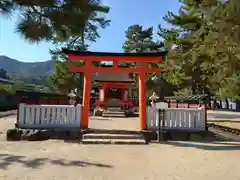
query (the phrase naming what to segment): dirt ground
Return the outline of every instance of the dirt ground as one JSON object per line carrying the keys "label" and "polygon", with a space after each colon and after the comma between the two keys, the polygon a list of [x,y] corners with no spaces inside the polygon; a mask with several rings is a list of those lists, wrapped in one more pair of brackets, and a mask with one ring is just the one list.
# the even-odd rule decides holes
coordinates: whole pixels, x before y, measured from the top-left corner
{"label": "dirt ground", "polygon": [[236,112],[222,111],[214,111],[208,110],[208,122],[212,122],[218,124],[218,125],[227,126],[227,127],[240,129],[240,112]]}
{"label": "dirt ground", "polygon": [[[5,139],[6,130],[13,127],[16,117],[13,116],[0,119],[0,180],[89,180],[141,180],[145,179],[154,180],[224,180],[240,180],[240,143],[206,143],[170,142],[167,144],[134,145],[83,145],[55,140],[51,140],[39,142],[6,142]],[[138,122],[136,118],[128,119],[107,119],[103,120],[95,119],[90,121],[90,127],[101,127],[114,128],[118,126],[122,128],[137,128]]]}

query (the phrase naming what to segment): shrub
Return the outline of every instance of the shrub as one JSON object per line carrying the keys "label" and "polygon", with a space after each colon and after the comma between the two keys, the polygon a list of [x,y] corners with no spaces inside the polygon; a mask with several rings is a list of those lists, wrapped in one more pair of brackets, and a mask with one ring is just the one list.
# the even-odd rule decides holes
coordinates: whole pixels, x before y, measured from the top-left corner
{"label": "shrub", "polygon": [[95,110],[94,108],[94,116],[102,116],[104,109],[100,108],[96,108]]}

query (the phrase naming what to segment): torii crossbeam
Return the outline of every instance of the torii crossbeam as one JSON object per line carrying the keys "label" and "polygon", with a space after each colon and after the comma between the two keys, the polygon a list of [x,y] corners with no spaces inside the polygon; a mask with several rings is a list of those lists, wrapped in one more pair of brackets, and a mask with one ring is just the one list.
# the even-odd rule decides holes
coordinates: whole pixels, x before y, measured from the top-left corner
{"label": "torii crossbeam", "polygon": [[[146,127],[146,105],[147,101],[146,92],[146,73],[160,72],[160,68],[152,68],[148,66],[148,63],[162,63],[162,58],[167,52],[149,53],[116,53],[96,52],[92,52],[86,51],[82,52],[78,51],[74,51],[66,49],[62,49],[62,52],[66,54],[69,61],[84,61],[86,65],[80,66],[76,66],[70,65],[68,69],[72,72],[84,72],[84,81],[83,100],[83,104],[81,124],[82,129],[88,128],[88,119],[90,102],[89,101],[90,97],[91,81],[91,73],[98,72],[132,72],[139,73],[139,109],[140,129],[145,131]],[[113,67],[93,67],[93,61],[113,61]],[[132,68],[119,67],[119,62],[136,62],[137,66]]]}

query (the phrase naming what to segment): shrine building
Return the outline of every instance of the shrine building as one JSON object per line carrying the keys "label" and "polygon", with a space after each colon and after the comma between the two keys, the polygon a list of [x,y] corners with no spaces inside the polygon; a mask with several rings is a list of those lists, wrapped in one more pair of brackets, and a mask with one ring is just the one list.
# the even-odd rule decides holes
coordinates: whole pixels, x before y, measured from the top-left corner
{"label": "shrine building", "polygon": [[99,98],[96,102],[96,107],[108,108],[111,107],[118,107],[124,109],[129,109],[133,107],[133,102],[128,98],[131,97],[132,85],[134,82],[133,78],[131,73],[123,72],[97,72],[94,80],[99,87]]}

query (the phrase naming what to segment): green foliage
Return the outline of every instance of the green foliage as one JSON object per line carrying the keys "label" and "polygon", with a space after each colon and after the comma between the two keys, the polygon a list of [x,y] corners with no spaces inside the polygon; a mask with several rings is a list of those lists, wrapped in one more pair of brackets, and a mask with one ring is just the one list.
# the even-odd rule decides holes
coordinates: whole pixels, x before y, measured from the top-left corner
{"label": "green foliage", "polygon": [[240,66],[239,62],[239,50],[238,46],[239,42],[239,18],[240,8],[239,3],[235,0],[226,1],[210,0],[197,1],[193,0],[181,0],[182,5],[177,15],[170,12],[163,19],[175,27],[173,28],[164,29],[159,26],[159,34],[164,40],[165,45],[169,50],[167,61],[168,70],[177,75],[180,91],[176,92],[178,94],[197,94],[208,93],[212,95],[219,95],[223,98],[233,98],[238,99],[239,93],[239,81],[238,74]]}
{"label": "green foliage", "polygon": [[13,85],[0,84],[0,92],[3,92],[9,94],[14,94],[15,93],[15,89],[14,89]]}
{"label": "green foliage", "polygon": [[[27,40],[34,43],[37,43],[41,41],[46,40],[62,47],[74,50],[86,50],[88,43],[97,41],[95,40],[100,37],[98,30],[100,28],[104,28],[109,25],[110,21],[105,19],[104,14],[109,12],[109,7],[103,6],[100,0],[89,0],[79,1],[65,0],[61,1],[51,0],[13,0],[6,3],[1,1],[0,4],[0,11],[6,13],[18,12],[20,15],[20,20],[17,24],[16,31],[22,35]],[[49,79],[49,74],[42,76],[35,75],[30,78],[23,76],[19,77],[17,74],[13,80],[20,80],[32,84],[43,84],[47,86],[43,88],[36,88],[40,91],[50,91],[55,90],[66,93],[73,89],[77,88],[81,92],[83,84],[83,73],[70,73],[68,69],[69,62],[67,62],[64,54],[58,49],[51,50],[51,51],[55,65],[55,72]],[[34,71],[37,75],[40,66],[37,66]],[[33,88],[28,87],[32,90],[37,90]],[[79,62],[81,66],[83,62]],[[29,77],[31,73],[27,73]],[[53,82],[53,86],[49,84]]]}
{"label": "green foliage", "polygon": [[[131,25],[133,26],[129,26],[126,32],[126,39],[124,43],[123,48],[125,52],[135,52],[139,53],[144,52],[161,52],[165,50],[163,42],[159,40],[154,39],[153,28],[154,27],[150,27],[146,29],[143,29],[143,27],[139,25]],[[170,84],[169,81],[171,81],[169,77],[170,77],[167,70],[166,72],[165,64],[153,63],[151,63],[151,67],[159,68],[163,69],[161,73],[156,73],[148,74],[148,77],[146,85],[147,85],[148,94],[152,94],[152,91],[154,91],[162,97],[166,95],[172,94],[175,87],[175,86]],[[137,83],[137,80],[138,74],[134,74],[134,78]],[[134,63],[128,65],[131,66],[129,67],[137,65]]]}
{"label": "green foliage", "polygon": [[[148,90],[153,89],[157,92],[164,94],[174,91],[174,94],[179,95],[202,94],[218,95],[223,98],[228,98],[239,99],[239,95],[240,81],[239,77],[240,61],[240,50],[239,46],[240,42],[240,28],[239,24],[240,6],[239,1],[235,0],[224,1],[214,0],[204,0],[200,1],[192,0],[178,0],[182,3],[178,13],[169,12],[163,19],[173,27],[169,28],[163,28],[159,24],[157,36],[163,40],[164,48],[168,53],[163,64],[159,66],[161,69],[161,73],[151,74],[147,82]],[[129,27],[126,33],[126,39],[123,48],[126,52],[156,52],[163,48],[154,48],[155,44],[162,44],[159,40],[153,41],[153,35],[152,28],[143,29],[140,25],[134,25]],[[163,92],[164,89],[168,92]]]}
{"label": "green foliage", "polygon": [[201,67],[202,63],[202,59],[201,55],[197,54],[196,49],[195,51],[195,46],[197,46],[197,41],[202,40],[200,39],[204,37],[194,37],[194,32],[198,31],[201,26],[201,21],[202,17],[199,13],[197,8],[199,7],[199,2],[192,0],[183,0],[182,5],[180,9],[178,14],[174,14],[170,12],[164,18],[165,21],[176,27],[169,29],[164,29],[159,26],[159,34],[165,41],[166,46],[169,50],[168,59],[167,58],[169,68],[168,69],[177,74],[178,80],[176,81],[180,82],[179,86],[184,89],[190,87],[193,94],[197,94],[202,93],[203,89],[202,88],[203,79],[200,77],[205,74]]}
{"label": "green foliage", "polygon": [[[77,94],[80,95],[82,94],[83,86],[83,73],[73,73],[68,70],[69,65],[81,66],[85,63],[81,61],[77,62],[73,62],[67,61],[66,55],[61,52],[61,49],[54,49],[50,51],[52,55],[52,56],[53,61],[54,59],[55,65],[53,76],[52,74],[49,79],[51,83],[53,88],[57,91],[62,93],[65,94],[74,89],[77,89]],[[67,48],[73,50],[82,51],[86,51],[89,46],[90,43],[95,42],[98,37],[101,37],[98,33],[98,29],[99,29],[98,25],[94,25],[88,24],[90,26],[85,26],[84,32],[83,36],[79,36],[73,37],[68,41],[66,41],[61,45],[65,48]],[[102,19],[101,20],[101,27],[104,28],[108,25],[109,25],[109,21]],[[95,63],[95,65],[100,65],[97,63]]]}
{"label": "green foliage", "polygon": [[10,79],[9,78],[7,74],[6,70],[2,69],[0,69],[0,78],[6,79]]}
{"label": "green foliage", "polygon": [[100,108],[98,108],[94,109],[94,113],[93,111],[94,116],[102,116],[104,109]]}
{"label": "green foliage", "polygon": [[67,61],[63,61],[63,62],[55,60],[55,70],[53,75],[51,77],[50,75],[50,80],[53,86],[53,88],[62,93],[65,94],[69,93],[69,91],[77,88],[80,91],[80,93],[83,87],[83,73],[71,73],[68,68],[69,62]]}
{"label": "green foliage", "polygon": [[[69,93],[72,89],[77,89],[77,94],[81,95],[83,87],[83,73],[74,73],[70,72],[69,67],[69,65],[73,65],[82,66],[84,63],[81,61],[77,62],[73,62],[67,61],[67,56],[63,53],[62,53],[60,49],[55,49],[50,51],[52,55],[52,58],[55,62],[54,71],[53,75],[51,75],[49,79],[51,83],[53,88],[58,92],[65,94]],[[87,49],[88,45],[84,45],[84,40],[78,38],[74,43],[66,44],[65,46],[73,50],[78,50],[83,51]]]}
{"label": "green foliage", "polygon": [[10,17],[12,13],[13,9],[14,11],[14,6],[12,2],[8,0],[1,0],[0,3],[0,15],[4,16],[5,17]]}
{"label": "green foliage", "polygon": [[143,29],[143,27],[139,25],[131,25],[133,26],[129,26],[126,32],[126,39],[123,46],[124,52],[156,52],[164,50],[162,49],[163,45],[162,42],[153,40],[153,27],[147,28],[148,29]]}
{"label": "green foliage", "polygon": [[237,100],[240,100],[240,93],[239,95],[240,89],[240,75],[239,73],[237,74],[233,74],[233,76],[225,79],[225,81],[223,83],[222,87],[220,88],[218,93],[220,98],[229,98]]}
{"label": "green foliage", "polygon": [[[53,90],[46,86],[48,86],[49,85],[46,78],[38,77],[36,80],[35,78],[30,76],[31,77],[26,78],[22,77],[18,77],[17,79],[11,79],[11,82],[13,82],[13,84],[0,84],[0,92],[6,93],[10,95],[14,95],[18,89],[19,90],[33,91],[40,92],[53,92],[51,91]],[[4,69],[0,69],[0,78],[6,79],[10,79],[10,78],[7,73]],[[45,86],[43,86],[44,83]],[[40,83],[41,85],[39,85]]]}
{"label": "green foliage", "polygon": [[2,0],[0,3],[0,12],[10,16],[12,12],[17,12],[19,14],[20,20],[17,24],[16,29],[17,32],[30,42],[37,43],[43,40],[51,41],[56,43],[69,41],[76,37],[84,37],[84,30],[87,28],[96,28],[96,26],[104,27],[110,22],[105,20],[103,14],[109,12],[109,7],[103,6],[99,0],[85,0],[83,1],[63,0],[61,4],[59,1],[53,0],[11,0]]}
{"label": "green foliage", "polygon": [[174,96],[188,96],[192,95],[191,89],[185,88],[186,89],[181,89],[178,91],[174,92]]}

